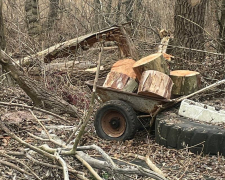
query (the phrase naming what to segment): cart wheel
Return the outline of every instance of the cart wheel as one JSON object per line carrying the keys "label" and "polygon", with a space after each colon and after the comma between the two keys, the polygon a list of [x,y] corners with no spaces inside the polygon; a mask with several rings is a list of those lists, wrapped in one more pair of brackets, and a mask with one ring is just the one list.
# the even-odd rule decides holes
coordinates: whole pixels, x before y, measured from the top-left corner
{"label": "cart wheel", "polygon": [[138,122],[136,114],[132,107],[130,106],[126,103],[122,101],[118,100],[112,100],[103,104],[102,107],[97,110],[95,117],[94,124],[96,132],[99,137],[103,139],[110,140],[125,140],[132,139],[134,136],[137,130],[137,122]]}

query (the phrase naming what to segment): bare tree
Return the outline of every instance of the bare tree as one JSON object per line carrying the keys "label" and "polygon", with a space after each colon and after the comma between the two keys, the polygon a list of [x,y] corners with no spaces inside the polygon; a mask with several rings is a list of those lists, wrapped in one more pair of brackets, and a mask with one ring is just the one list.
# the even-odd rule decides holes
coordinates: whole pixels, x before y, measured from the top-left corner
{"label": "bare tree", "polygon": [[[175,28],[174,35],[174,44],[177,46],[183,46],[192,49],[198,49],[203,50],[204,48],[204,28],[205,16],[207,1],[209,0],[176,0],[175,7],[174,24]],[[177,47],[173,53],[177,56],[177,57],[187,59],[192,59],[197,57],[197,55],[202,55],[201,59],[202,57],[203,59],[204,53],[198,54],[194,51],[185,50],[181,50]]]}
{"label": "bare tree", "polygon": [[1,0],[0,3],[0,49],[5,49],[6,44],[5,40],[4,29],[3,19],[2,10],[2,4],[3,4]]}
{"label": "bare tree", "polygon": [[119,0],[117,6],[117,10],[116,17],[115,22],[116,20],[116,24],[118,24],[120,18],[121,10],[122,0]]}
{"label": "bare tree", "polygon": [[55,23],[56,20],[58,15],[59,9],[59,0],[50,0],[49,10],[48,19],[48,23],[47,27],[51,29]]}
{"label": "bare tree", "polygon": [[215,9],[217,21],[219,26],[219,42],[220,42],[219,46],[219,50],[221,53],[225,53],[225,0],[219,1],[214,0],[213,3],[217,4],[216,5],[216,9]]}
{"label": "bare tree", "polygon": [[39,24],[38,7],[38,0],[26,0],[25,3],[26,20],[28,29],[28,34],[32,36],[37,35],[41,33],[41,26]]}

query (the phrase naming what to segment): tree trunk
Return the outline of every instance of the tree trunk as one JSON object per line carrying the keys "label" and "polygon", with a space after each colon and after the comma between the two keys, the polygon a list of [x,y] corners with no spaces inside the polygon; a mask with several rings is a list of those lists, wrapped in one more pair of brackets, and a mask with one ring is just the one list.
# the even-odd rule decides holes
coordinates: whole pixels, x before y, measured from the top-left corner
{"label": "tree trunk", "polygon": [[38,8],[38,0],[26,0],[25,3],[26,20],[28,29],[28,34],[31,36],[39,35],[41,32],[41,26],[39,24],[39,17],[38,13],[39,15]]}
{"label": "tree trunk", "polygon": [[66,113],[72,115],[70,116],[76,117],[78,116],[76,108],[65,101],[59,97],[45,89],[43,85],[38,82],[30,78],[22,73],[13,63],[10,59],[6,58],[2,59],[0,59],[0,63],[5,71],[10,72],[11,77],[15,80],[18,84],[32,100],[35,106],[48,110],[57,114],[62,114]]}
{"label": "tree trunk", "polygon": [[94,5],[95,19],[94,24],[95,22],[94,26],[94,30],[97,31],[99,31],[101,28],[101,17],[100,19],[101,15],[100,12],[101,14],[101,7],[100,0],[94,0]]}
{"label": "tree trunk", "polygon": [[219,25],[219,29],[220,27],[219,32],[220,43],[220,47],[219,49],[221,53],[225,53],[225,0],[222,0],[221,11],[221,16],[219,21],[218,19]]}
{"label": "tree trunk", "polygon": [[59,9],[59,0],[50,0],[49,12],[48,17],[48,23],[47,27],[50,29],[54,26],[56,19],[58,15]]}
{"label": "tree trunk", "polygon": [[[174,35],[174,45],[177,46],[181,46],[189,48],[196,49],[204,50],[204,30],[205,16],[207,1],[209,0],[176,0],[175,7],[174,24],[175,28]],[[204,53],[198,53],[194,51],[181,49],[179,48],[175,48],[173,54],[180,58],[186,59],[190,60],[194,58],[203,59],[205,55]]]}
{"label": "tree trunk", "polygon": [[119,0],[117,6],[116,19],[115,20],[117,25],[119,23],[121,11],[122,0]]}
{"label": "tree trunk", "polygon": [[1,0],[0,3],[0,49],[3,49],[4,50],[6,45],[4,31],[4,27],[3,18],[2,9],[3,1]]}
{"label": "tree trunk", "polygon": [[127,22],[129,22],[132,20],[133,12],[133,7],[135,0],[126,0],[124,3],[126,7],[126,11],[125,9],[126,13],[125,11],[126,17]]}

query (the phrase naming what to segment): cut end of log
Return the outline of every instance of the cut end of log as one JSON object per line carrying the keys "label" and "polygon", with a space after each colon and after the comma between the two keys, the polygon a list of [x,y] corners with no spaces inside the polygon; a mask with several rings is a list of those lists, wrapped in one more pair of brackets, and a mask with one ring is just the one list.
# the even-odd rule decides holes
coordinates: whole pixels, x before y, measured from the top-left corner
{"label": "cut end of log", "polygon": [[200,74],[198,73],[200,72],[185,70],[174,70],[176,71],[172,71],[171,70],[170,75],[175,76],[192,76]]}
{"label": "cut end of log", "polygon": [[162,53],[156,53],[154,54],[153,54],[143,58],[136,62],[135,63],[133,66],[133,68],[135,68],[150,62],[151,61],[155,60],[156,59],[161,56],[162,56]]}
{"label": "cut end of log", "polygon": [[124,59],[120,60],[113,64],[112,69],[111,67],[111,71],[113,71],[121,73],[126,75],[134,79],[136,79],[136,75],[132,67],[133,67],[133,66],[136,61],[135,61],[132,59]]}
{"label": "cut end of log", "polygon": [[155,70],[169,75],[169,67],[163,55],[163,53],[156,53],[151,55],[150,55],[141,59],[135,63],[134,62],[133,68],[137,76],[137,79],[140,81],[142,73],[145,71],[150,70]]}

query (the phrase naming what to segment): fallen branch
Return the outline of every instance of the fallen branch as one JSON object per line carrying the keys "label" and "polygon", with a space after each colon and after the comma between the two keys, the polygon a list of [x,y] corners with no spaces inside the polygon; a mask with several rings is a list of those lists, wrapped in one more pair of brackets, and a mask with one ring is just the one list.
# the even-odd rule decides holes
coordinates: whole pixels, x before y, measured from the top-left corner
{"label": "fallen branch", "polygon": [[96,172],[82,157],[76,154],[75,157],[86,167],[97,180],[103,180]]}
{"label": "fallen branch", "polygon": [[146,157],[135,154],[130,153],[126,156],[131,157],[137,158],[143,160],[144,160],[151,169],[155,172],[163,176],[164,178],[165,176],[161,170],[150,160],[149,155],[146,156]]}
{"label": "fallen branch", "polygon": [[67,165],[65,161],[64,162],[63,158],[60,157],[59,152],[60,154],[60,149],[56,149],[58,150],[54,153],[55,158],[61,165],[63,169],[63,174],[64,180],[69,180],[69,177]]}
{"label": "fallen branch", "polygon": [[0,156],[1,155],[10,159],[17,162],[18,163],[19,163],[29,170],[31,173],[32,174],[39,180],[40,180],[42,179],[38,176],[37,175],[32,169],[22,162],[20,161],[22,160],[19,160],[14,157],[8,155],[2,152],[0,152]]}
{"label": "fallen branch", "polygon": [[6,166],[10,167],[22,173],[23,174],[31,175],[31,174],[24,170],[20,168],[14,164],[3,160],[0,160],[0,164],[2,164]]}

